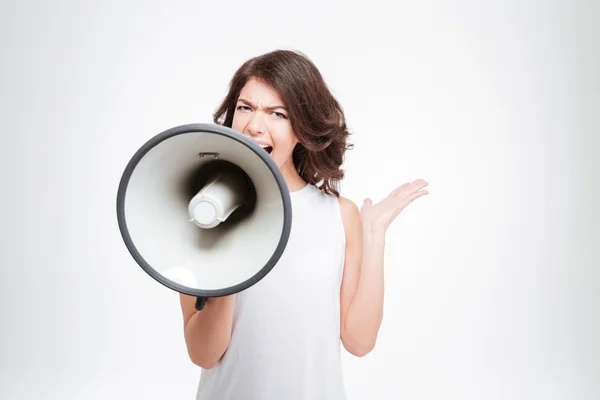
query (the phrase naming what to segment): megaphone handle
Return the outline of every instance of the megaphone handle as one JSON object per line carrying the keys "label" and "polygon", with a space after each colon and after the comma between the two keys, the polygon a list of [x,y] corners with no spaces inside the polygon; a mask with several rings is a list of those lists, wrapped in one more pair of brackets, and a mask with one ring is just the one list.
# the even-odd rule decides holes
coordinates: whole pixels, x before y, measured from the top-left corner
{"label": "megaphone handle", "polygon": [[199,311],[203,309],[205,305],[207,298],[205,297],[197,297],[195,305],[195,309]]}

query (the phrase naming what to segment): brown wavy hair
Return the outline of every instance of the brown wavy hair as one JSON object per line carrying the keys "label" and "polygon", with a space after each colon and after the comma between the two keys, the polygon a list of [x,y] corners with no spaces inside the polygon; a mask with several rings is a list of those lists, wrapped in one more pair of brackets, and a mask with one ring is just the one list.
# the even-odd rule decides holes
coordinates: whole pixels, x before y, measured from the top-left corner
{"label": "brown wavy hair", "polygon": [[231,128],[237,100],[243,87],[250,78],[256,78],[269,85],[280,95],[288,111],[291,126],[299,142],[294,149],[292,155],[294,166],[303,179],[328,194],[340,196],[339,182],[344,178],[344,171],[341,167],[346,150],[354,147],[346,141],[349,135],[343,110],[339,103],[330,91],[318,69],[308,57],[300,52],[288,50],[276,50],[248,60],[236,71],[230,82],[228,93],[213,115],[214,122]]}

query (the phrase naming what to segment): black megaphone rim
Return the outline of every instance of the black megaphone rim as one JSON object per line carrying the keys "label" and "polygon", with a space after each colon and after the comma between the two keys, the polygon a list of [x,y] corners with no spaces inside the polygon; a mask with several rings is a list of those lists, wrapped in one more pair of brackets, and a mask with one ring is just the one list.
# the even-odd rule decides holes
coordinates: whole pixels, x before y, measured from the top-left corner
{"label": "black megaphone rim", "polygon": [[[198,123],[177,126],[157,134],[140,147],[127,164],[120,181],[117,196],[117,216],[120,233],[130,254],[144,271],[161,284],[180,293],[200,297],[218,297],[230,295],[246,289],[257,283],[269,273],[279,260],[287,244],[291,230],[292,218],[292,206],[288,187],[279,169],[271,157],[256,143],[242,134],[230,128],[215,124]],[[283,208],[283,225],[280,240],[273,254],[266,264],[252,277],[238,284],[225,288],[208,290],[192,288],[180,284],[167,279],[150,266],[135,246],[128,229],[125,213],[125,199],[130,178],[137,165],[147,152],[165,140],[178,135],[192,132],[207,132],[222,135],[243,144],[253,151],[267,165],[278,185],[282,196]]]}

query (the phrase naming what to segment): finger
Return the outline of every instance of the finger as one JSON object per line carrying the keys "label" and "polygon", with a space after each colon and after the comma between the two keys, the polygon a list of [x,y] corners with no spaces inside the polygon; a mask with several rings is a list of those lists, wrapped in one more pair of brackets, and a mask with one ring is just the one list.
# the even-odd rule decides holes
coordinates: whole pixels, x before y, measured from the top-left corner
{"label": "finger", "polygon": [[417,192],[410,195],[406,197],[404,197],[395,205],[394,210],[392,214],[392,219],[395,219],[401,211],[405,209],[409,204],[417,198],[428,194],[429,192],[425,190],[424,190]]}
{"label": "finger", "polygon": [[393,197],[403,192],[410,184],[411,183],[406,183],[402,185],[394,190],[391,194],[392,198]]}
{"label": "finger", "polygon": [[408,192],[410,193],[421,189],[427,186],[429,182],[427,182],[422,179],[418,179],[410,183],[406,183],[393,191],[392,194],[393,197],[397,196],[404,193]]}
{"label": "finger", "polygon": [[420,190],[428,185],[428,183],[423,180],[419,179],[409,184],[407,188],[402,193],[409,196],[413,195],[416,192]]}
{"label": "finger", "polygon": [[411,202],[415,200],[415,199],[424,195],[427,195],[429,192],[426,190],[422,190],[413,194],[408,197],[408,201]]}
{"label": "finger", "polygon": [[412,181],[412,186],[417,189],[419,190],[427,186],[428,184],[429,183],[422,179],[418,179],[413,182]]}
{"label": "finger", "polygon": [[421,191],[411,194],[410,194],[405,197],[397,204],[397,208],[401,210],[417,198],[427,194],[430,193],[426,190],[421,190]]}

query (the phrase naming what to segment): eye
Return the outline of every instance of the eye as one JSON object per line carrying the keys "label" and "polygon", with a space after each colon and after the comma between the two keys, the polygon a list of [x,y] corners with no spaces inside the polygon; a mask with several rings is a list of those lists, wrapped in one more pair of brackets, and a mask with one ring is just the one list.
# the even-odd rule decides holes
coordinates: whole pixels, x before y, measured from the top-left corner
{"label": "eye", "polygon": [[244,111],[249,111],[250,109],[250,108],[246,106],[241,105],[237,107],[237,110]]}
{"label": "eye", "polygon": [[276,117],[281,119],[282,118],[287,119],[287,118],[283,113],[277,112],[272,113],[276,116]]}

